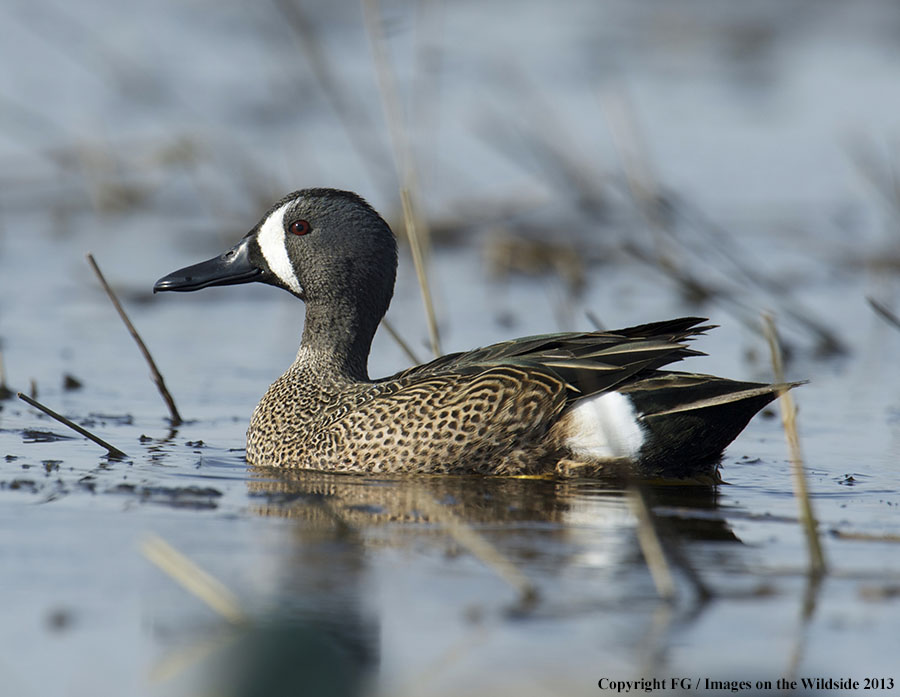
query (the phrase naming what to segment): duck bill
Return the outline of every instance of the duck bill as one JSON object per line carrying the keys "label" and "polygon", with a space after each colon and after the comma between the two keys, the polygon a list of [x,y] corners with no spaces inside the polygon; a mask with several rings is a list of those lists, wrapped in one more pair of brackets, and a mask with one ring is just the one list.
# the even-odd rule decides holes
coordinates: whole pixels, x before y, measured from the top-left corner
{"label": "duck bill", "polygon": [[237,245],[218,257],[186,267],[168,274],[156,282],[153,289],[154,293],[161,291],[177,291],[181,292],[194,291],[210,286],[242,284],[262,279],[263,270],[252,261],[250,251],[253,237],[248,235],[241,240]]}

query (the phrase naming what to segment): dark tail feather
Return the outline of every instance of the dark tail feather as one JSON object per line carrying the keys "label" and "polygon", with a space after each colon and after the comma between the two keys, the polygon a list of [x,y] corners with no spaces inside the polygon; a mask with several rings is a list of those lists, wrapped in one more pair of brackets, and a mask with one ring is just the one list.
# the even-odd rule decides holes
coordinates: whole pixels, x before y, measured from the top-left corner
{"label": "dark tail feather", "polygon": [[803,383],[796,382],[772,385],[757,383],[739,382],[711,376],[674,373],[666,373],[640,381],[629,387],[627,393],[639,413],[647,436],[640,454],[640,465],[647,475],[668,478],[677,478],[704,471],[713,476],[723,451],[743,430],[754,415],[785,391]]}

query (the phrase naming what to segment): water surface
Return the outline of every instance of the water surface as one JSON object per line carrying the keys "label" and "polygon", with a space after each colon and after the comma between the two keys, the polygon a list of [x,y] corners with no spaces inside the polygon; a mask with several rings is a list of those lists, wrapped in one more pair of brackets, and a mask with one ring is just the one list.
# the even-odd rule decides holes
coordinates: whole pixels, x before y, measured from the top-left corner
{"label": "water surface", "polygon": [[[721,326],[697,343],[708,354],[684,367],[741,379],[772,380],[768,349],[756,328],[760,311],[773,311],[790,354],[787,378],[811,380],[795,392],[808,481],[831,572],[811,586],[783,431],[775,410],[756,418],[725,455],[723,487],[654,489],[647,493],[673,564],[677,598],[661,601],[638,543],[636,518],[625,491],[608,483],[462,478],[378,479],[248,470],[243,453],[245,425],[260,394],[292,361],[302,327],[302,305],[277,289],[245,286],[152,297],[156,278],[233,245],[277,197],[302,186],[328,185],[359,190],[401,229],[395,170],[364,21],[358,7],[305,6],[316,48],[279,5],[159,3],[135,8],[94,0],[75,13],[58,3],[6,2],[1,80],[0,341],[7,381],[98,433],[129,455],[121,462],[15,399],[0,402],[0,581],[4,610],[0,655],[9,694],[246,694],[595,695],[599,678],[674,677],[773,681],[784,675],[898,679],[898,563],[900,332],[870,311],[867,294],[897,309],[897,207],[893,189],[900,16],[892,3],[756,3],[738,8],[690,2],[540,4],[383,4],[384,30],[415,160],[421,204],[435,237],[429,269],[445,351],[468,349],[517,335],[589,327],[588,310],[608,328],[697,313]],[[229,588],[251,622],[238,630],[146,559],[141,546],[160,537]],[[92,250],[156,358],[186,422],[173,428],[134,345],[83,260]],[[390,319],[422,359],[430,355],[418,288],[405,245]],[[369,368],[374,377],[403,369],[410,361],[386,333],[378,332]],[[530,603],[495,567],[503,558],[538,594]],[[472,530],[496,551],[493,564],[475,554],[457,529]],[[351,128],[367,145],[355,147],[328,94],[340,93]],[[308,59],[321,50],[335,85],[327,86]],[[714,595],[703,602],[690,569]],[[67,373],[83,386],[65,389]]]}

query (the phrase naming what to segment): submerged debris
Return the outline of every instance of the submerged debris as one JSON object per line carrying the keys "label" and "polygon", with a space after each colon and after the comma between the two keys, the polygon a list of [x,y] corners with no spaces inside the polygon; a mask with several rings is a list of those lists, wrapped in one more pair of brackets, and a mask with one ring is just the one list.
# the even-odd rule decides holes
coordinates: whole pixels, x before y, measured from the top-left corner
{"label": "submerged debris", "polygon": [[900,598],[900,584],[893,584],[889,585],[877,586],[868,585],[860,587],[859,594],[863,600],[871,602],[878,602]]}
{"label": "submerged debris", "polygon": [[11,490],[24,490],[33,493],[37,493],[39,486],[34,480],[24,479],[15,479],[9,482],[0,482],[0,488],[3,488]]}
{"label": "submerged debris", "polygon": [[137,496],[141,501],[166,505],[176,508],[183,508],[199,510],[208,509],[214,509],[218,507],[217,499],[223,496],[223,492],[211,487],[190,486],[184,487],[143,486],[127,483],[121,483],[109,489],[104,493],[132,495]]}
{"label": "submerged debris", "polygon": [[15,393],[7,386],[2,352],[0,352],[0,400],[10,399]]}
{"label": "submerged debris", "polygon": [[66,373],[63,378],[63,389],[67,391],[77,390],[83,388],[83,383],[79,379],[68,373]]}
{"label": "submerged debris", "polygon": [[27,443],[48,442],[53,442],[69,440],[74,440],[73,436],[37,429],[25,429],[22,431],[23,441]]}

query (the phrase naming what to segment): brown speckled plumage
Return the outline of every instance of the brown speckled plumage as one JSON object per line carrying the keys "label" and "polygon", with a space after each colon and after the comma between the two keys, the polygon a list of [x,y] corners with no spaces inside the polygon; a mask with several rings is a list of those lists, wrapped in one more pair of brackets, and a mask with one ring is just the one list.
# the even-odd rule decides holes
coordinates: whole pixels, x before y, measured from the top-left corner
{"label": "brown speckled plumage", "polygon": [[[303,338],[295,362],[268,390],[254,410],[248,431],[247,457],[250,464],[342,472],[399,473],[475,473],[495,475],[593,475],[623,464],[643,476],[715,478],[720,453],[760,408],[789,386],[741,383],[715,377],[660,371],[662,366],[696,354],[683,341],[708,329],[699,318],[684,318],[611,332],[566,333],[522,338],[464,353],[448,355],[381,380],[369,380],[366,367],[371,341],[392,296],[397,256],[393,234],[377,213],[355,194],[324,189],[299,191],[279,201],[238,245],[221,257],[176,272],[158,281],[155,290],[193,290],[210,285],[259,281],[282,287],[307,302]],[[578,455],[567,446],[575,425],[571,408],[587,397],[611,391],[629,396],[645,437],[639,453],[628,462]]]}
{"label": "brown speckled plumage", "polygon": [[[505,474],[535,473],[553,449],[543,438],[565,403],[564,387],[550,376],[529,374],[517,368],[496,367],[473,377],[451,373],[423,378],[409,376],[378,383],[329,381],[314,385],[312,372],[296,365],[272,385],[255,410],[248,433],[247,457],[250,463],[345,472],[421,472]],[[328,387],[336,391],[326,395]]]}
{"label": "brown speckled plumage", "polygon": [[[515,475],[552,473],[560,460],[568,459],[560,415],[572,401],[608,388],[636,373],[694,352],[677,343],[696,319],[628,330],[623,334],[562,334],[523,339],[438,359],[378,382],[354,380],[319,368],[317,359],[302,347],[293,366],[271,386],[254,411],[248,434],[247,460],[254,464],[349,472],[429,472]],[[584,358],[585,353],[599,353],[597,358]]]}

